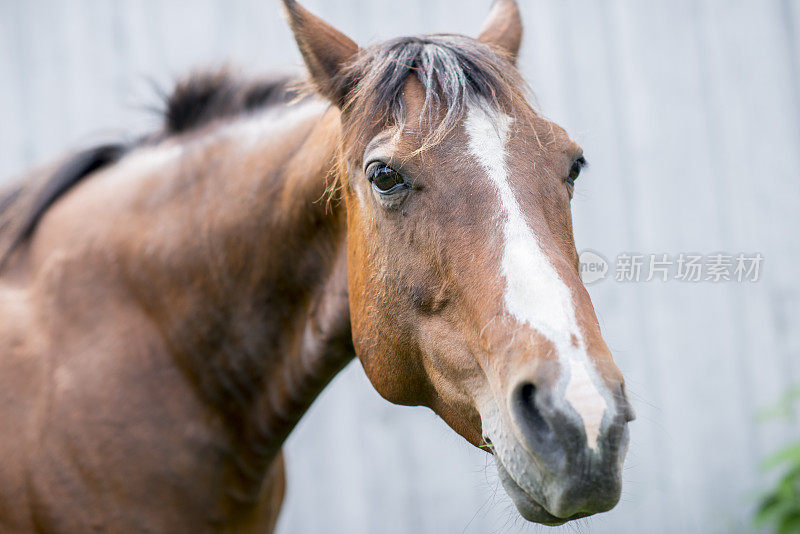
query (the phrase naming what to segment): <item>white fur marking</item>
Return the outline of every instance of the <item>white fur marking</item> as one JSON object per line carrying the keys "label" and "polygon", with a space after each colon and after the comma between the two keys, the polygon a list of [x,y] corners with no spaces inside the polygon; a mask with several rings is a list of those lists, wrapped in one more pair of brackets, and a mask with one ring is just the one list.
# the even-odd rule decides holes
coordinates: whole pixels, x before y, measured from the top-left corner
{"label": "white fur marking", "polygon": [[598,437],[600,432],[602,420],[607,406],[605,400],[596,388],[587,368],[587,362],[570,357],[569,361],[570,373],[570,379],[565,391],[565,398],[578,412],[584,422],[588,445],[592,450],[596,450]]}
{"label": "white fur marking", "polygon": [[608,404],[596,386],[590,372],[591,366],[576,318],[571,292],[550,262],[527,223],[508,181],[508,174],[505,161],[506,142],[512,119],[503,113],[495,111],[488,113],[478,106],[471,105],[465,125],[470,140],[469,146],[472,153],[479,161],[498,190],[502,206],[506,216],[503,228],[505,245],[502,260],[502,270],[506,283],[504,302],[509,313],[519,321],[530,325],[554,344],[562,364],[569,372],[569,380],[565,389],[565,397],[582,419],[590,449],[596,450],[602,420]]}

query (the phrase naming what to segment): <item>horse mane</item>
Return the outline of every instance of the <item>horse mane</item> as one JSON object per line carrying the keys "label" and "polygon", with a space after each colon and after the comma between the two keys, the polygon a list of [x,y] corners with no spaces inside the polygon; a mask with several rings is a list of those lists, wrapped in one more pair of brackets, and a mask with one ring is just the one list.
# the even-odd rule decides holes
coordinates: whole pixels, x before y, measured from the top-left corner
{"label": "horse mane", "polygon": [[0,198],[0,269],[13,251],[30,237],[44,214],[53,203],[83,178],[91,173],[120,159],[129,148],[123,144],[105,144],[78,152],[59,165],[57,169],[45,180],[39,180],[14,184],[8,192]]}
{"label": "horse mane", "polygon": [[429,124],[438,124],[418,151],[431,147],[443,139],[463,118],[469,104],[477,105],[488,112],[499,109],[512,110],[512,102],[525,101],[529,90],[509,56],[497,48],[465,36],[454,34],[434,34],[412,37],[400,37],[362,49],[336,82],[349,89],[343,110],[349,111],[355,123],[345,134],[364,138],[363,134],[376,125],[389,121],[401,127],[405,126],[406,112],[403,91],[408,77],[414,75],[424,87],[425,95],[421,118]]}
{"label": "horse mane", "polygon": [[166,100],[166,105],[163,112],[165,132],[169,135],[174,135],[197,129],[220,119],[233,117],[274,105],[289,103],[299,95],[294,86],[295,80],[291,77],[277,77],[253,80],[244,80],[230,74],[226,69],[216,72],[202,72],[191,75],[176,85],[172,93]]}
{"label": "horse mane", "polygon": [[115,164],[136,147],[159,142],[167,138],[197,130],[216,121],[231,118],[274,105],[287,104],[297,96],[293,80],[288,77],[247,80],[222,71],[196,73],[177,83],[171,94],[166,96],[162,112],[162,130],[129,143],[112,143],[95,146],[70,155],[46,176],[35,179],[25,178],[0,192],[0,270],[15,250],[30,238],[48,209],[67,192],[84,179],[99,170]]}

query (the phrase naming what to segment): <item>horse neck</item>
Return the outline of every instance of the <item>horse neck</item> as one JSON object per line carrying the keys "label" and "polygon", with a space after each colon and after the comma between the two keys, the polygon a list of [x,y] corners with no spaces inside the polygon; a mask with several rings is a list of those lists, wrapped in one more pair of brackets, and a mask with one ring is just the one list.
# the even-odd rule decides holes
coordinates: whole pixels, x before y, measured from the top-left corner
{"label": "horse neck", "polygon": [[[136,294],[160,330],[171,355],[195,385],[202,400],[221,417],[244,485],[245,498],[255,498],[263,473],[298,420],[329,381],[353,357],[347,291],[344,205],[326,201],[326,186],[338,152],[340,133],[338,112],[331,110],[294,121],[290,114],[266,123],[266,134],[253,125],[243,125],[228,138],[224,135],[198,148],[184,147],[180,169],[187,178],[189,193],[174,198],[181,201],[165,221],[151,220],[152,235],[133,251],[129,271]],[[175,219],[176,213],[183,217],[177,241],[160,227]]]}

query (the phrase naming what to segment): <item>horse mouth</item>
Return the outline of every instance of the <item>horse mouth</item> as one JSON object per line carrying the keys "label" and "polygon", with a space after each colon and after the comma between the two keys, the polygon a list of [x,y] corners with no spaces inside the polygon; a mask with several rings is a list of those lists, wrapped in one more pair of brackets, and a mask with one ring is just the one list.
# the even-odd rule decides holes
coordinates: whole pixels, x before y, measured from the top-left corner
{"label": "horse mouth", "polygon": [[506,492],[509,496],[523,518],[529,521],[549,526],[559,526],[569,521],[592,515],[591,513],[578,513],[565,518],[556,516],[551,513],[531,495],[519,485],[513,477],[506,469],[496,453],[494,454],[499,477]]}

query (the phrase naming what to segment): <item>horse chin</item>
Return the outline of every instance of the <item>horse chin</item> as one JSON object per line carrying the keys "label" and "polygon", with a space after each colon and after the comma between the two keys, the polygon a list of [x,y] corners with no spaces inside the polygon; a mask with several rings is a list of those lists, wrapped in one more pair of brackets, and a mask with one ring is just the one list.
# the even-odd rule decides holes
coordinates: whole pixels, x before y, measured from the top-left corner
{"label": "horse chin", "polygon": [[571,520],[592,515],[583,513],[565,518],[561,518],[554,515],[549,512],[517,483],[502,463],[497,454],[494,457],[501,483],[522,517],[528,521],[550,526],[559,526]]}

